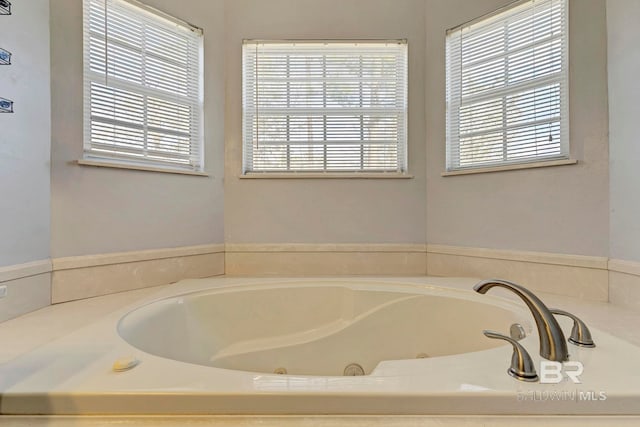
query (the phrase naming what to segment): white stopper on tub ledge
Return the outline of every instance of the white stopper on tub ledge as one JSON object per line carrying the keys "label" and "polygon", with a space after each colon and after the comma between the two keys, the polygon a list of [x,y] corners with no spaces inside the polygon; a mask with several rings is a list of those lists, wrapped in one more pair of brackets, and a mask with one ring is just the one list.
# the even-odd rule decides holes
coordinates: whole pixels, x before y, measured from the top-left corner
{"label": "white stopper on tub ledge", "polygon": [[127,371],[137,366],[141,362],[136,357],[132,356],[123,357],[118,359],[114,362],[112,367],[113,371],[118,372],[122,372]]}

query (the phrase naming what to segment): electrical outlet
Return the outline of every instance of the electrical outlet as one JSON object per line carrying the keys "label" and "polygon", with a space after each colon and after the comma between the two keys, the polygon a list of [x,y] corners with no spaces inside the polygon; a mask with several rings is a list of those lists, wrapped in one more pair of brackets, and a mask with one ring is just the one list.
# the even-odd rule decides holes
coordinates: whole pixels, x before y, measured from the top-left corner
{"label": "electrical outlet", "polygon": [[1,287],[0,285],[0,298],[3,298],[7,296],[7,287],[6,285],[2,285]]}

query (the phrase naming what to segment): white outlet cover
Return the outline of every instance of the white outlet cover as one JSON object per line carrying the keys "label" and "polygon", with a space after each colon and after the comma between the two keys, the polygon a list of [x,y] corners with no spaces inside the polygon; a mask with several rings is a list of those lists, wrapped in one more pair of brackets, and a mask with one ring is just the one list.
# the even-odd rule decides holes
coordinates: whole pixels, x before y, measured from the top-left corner
{"label": "white outlet cover", "polygon": [[7,287],[6,285],[2,285],[1,287],[0,285],[0,298],[3,298],[7,296]]}

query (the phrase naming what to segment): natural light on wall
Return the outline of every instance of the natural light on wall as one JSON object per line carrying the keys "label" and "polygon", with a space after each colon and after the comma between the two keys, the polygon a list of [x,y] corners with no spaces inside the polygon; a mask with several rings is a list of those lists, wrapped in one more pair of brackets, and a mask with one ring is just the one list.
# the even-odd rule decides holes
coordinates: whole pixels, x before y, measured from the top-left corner
{"label": "natural light on wall", "polygon": [[84,92],[85,129],[84,144],[84,159],[133,164],[162,168],[201,171],[203,166],[202,127],[202,31],[176,19],[136,2],[121,0],[84,0]]}
{"label": "natural light on wall", "polygon": [[566,0],[532,0],[518,3],[505,10],[480,18],[448,31],[446,40],[447,120],[447,157],[446,166],[448,171],[569,158],[568,73],[568,21]]}
{"label": "natural light on wall", "polygon": [[320,42],[316,41],[245,41],[243,48],[243,172],[406,172],[407,110],[407,41]]}

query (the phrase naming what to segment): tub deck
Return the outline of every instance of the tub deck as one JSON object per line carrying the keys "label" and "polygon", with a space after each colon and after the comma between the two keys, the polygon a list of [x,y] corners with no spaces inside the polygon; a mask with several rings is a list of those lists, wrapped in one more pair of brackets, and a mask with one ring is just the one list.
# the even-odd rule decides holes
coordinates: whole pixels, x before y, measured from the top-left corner
{"label": "tub deck", "polygon": [[[505,346],[472,353],[433,358],[381,362],[370,375],[357,377],[283,375],[227,370],[174,361],[139,351],[120,337],[114,325],[122,316],[144,302],[210,287],[222,287],[242,283],[275,283],[284,279],[213,278],[185,281],[172,285],[50,307],[0,325],[0,414],[127,414],[136,415],[163,414],[184,415],[245,414],[472,415],[553,415],[640,415],[640,373],[631,369],[640,358],[637,331],[628,331],[628,325],[639,324],[635,314],[600,303],[591,303],[540,294],[546,303],[578,313],[589,324],[598,347],[592,350],[569,346],[573,360],[583,361],[585,368],[581,384],[566,382],[556,385],[519,382],[506,375],[511,349]],[[399,282],[420,286],[437,286],[454,290],[471,288],[474,280],[422,278],[357,278],[356,281]],[[113,372],[113,361],[124,356],[136,356],[141,364],[128,372]],[[537,337],[529,336],[526,343],[538,367]],[[571,324],[561,323],[567,331]],[[600,330],[607,327],[610,333]]]}

